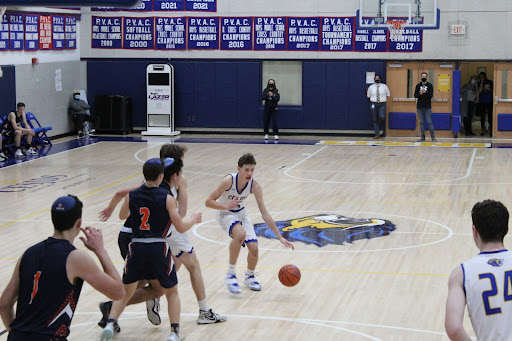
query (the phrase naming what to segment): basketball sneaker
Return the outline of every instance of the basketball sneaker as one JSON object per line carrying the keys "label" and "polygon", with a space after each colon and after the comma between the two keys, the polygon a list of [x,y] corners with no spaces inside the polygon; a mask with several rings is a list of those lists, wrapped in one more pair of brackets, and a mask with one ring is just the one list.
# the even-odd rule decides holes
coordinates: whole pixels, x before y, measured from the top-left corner
{"label": "basketball sneaker", "polygon": [[160,306],[160,298],[156,298],[151,300],[146,301],[147,312],[147,316],[150,322],[155,325],[160,325],[161,323],[161,319],[159,314]]}
{"label": "basketball sneaker", "polygon": [[211,308],[209,311],[200,310],[200,313],[198,318],[197,321],[198,324],[211,324],[215,323],[224,322],[227,320],[227,316],[225,315],[214,313]]}
{"label": "basketball sneaker", "polygon": [[24,155],[21,149],[17,149],[14,155],[14,156],[18,158],[23,157],[24,157]]}
{"label": "basketball sneaker", "polygon": [[269,137],[268,134],[265,134],[264,137],[265,140],[268,140]]}
{"label": "basketball sneaker", "polygon": [[114,333],[118,333],[120,332],[120,328],[116,320],[114,319],[109,319],[108,323],[107,324],[103,330],[101,336],[100,341],[108,341],[112,339],[114,334]]}
{"label": "basketball sneaker", "polygon": [[248,286],[251,290],[256,291],[261,291],[262,288],[259,282],[257,282],[254,275],[251,275],[245,274],[245,278],[243,282],[246,286]]}
{"label": "basketball sneaker", "polygon": [[113,302],[112,301],[109,301],[105,302],[101,302],[99,305],[100,311],[102,314],[102,319],[98,322],[98,326],[102,327],[100,328],[104,328],[106,327],[109,316],[112,306]]}
{"label": "basketball sneaker", "polygon": [[278,135],[275,135],[274,138],[275,140],[279,140],[279,139]]}
{"label": "basketball sneaker", "polygon": [[239,294],[241,293],[241,289],[239,285],[235,274],[227,274],[226,279],[225,277],[225,282],[227,285],[229,291],[234,294]]}
{"label": "basketball sneaker", "polygon": [[32,147],[31,147],[25,151],[25,155],[30,156],[38,155],[38,152]]}
{"label": "basketball sneaker", "polygon": [[2,152],[0,152],[0,160],[6,160],[8,157]]}
{"label": "basketball sneaker", "polygon": [[175,332],[171,332],[171,334],[169,338],[168,337],[167,341],[181,341],[185,340],[185,337],[180,338]]}

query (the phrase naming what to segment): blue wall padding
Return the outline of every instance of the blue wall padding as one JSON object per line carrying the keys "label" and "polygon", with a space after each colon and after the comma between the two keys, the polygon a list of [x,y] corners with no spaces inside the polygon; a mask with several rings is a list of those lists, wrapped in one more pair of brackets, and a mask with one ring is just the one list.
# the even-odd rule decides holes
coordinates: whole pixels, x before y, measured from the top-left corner
{"label": "blue wall padding", "polygon": [[390,129],[401,129],[416,130],[416,113],[408,112],[390,112],[389,115],[388,124]]}

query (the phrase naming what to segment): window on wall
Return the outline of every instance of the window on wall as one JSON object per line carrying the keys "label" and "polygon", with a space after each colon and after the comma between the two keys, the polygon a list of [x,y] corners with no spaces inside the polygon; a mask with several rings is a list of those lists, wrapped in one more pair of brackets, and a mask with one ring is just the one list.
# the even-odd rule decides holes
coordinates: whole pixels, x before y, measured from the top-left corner
{"label": "window on wall", "polygon": [[266,87],[269,79],[274,79],[278,90],[279,90],[281,98],[279,104],[282,105],[302,105],[302,61],[263,61],[262,80],[262,89]]}

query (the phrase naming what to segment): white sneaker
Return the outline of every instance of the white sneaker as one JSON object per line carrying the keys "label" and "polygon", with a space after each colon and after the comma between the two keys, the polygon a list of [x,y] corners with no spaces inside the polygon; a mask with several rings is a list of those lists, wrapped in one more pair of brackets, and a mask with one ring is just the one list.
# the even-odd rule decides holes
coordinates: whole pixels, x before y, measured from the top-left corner
{"label": "white sneaker", "polygon": [[239,294],[241,293],[241,289],[239,285],[235,274],[227,274],[226,279],[225,277],[225,282],[227,285],[229,291],[234,294]]}
{"label": "white sneaker", "polygon": [[171,332],[171,333],[170,337],[166,340],[169,341],[181,341],[185,340],[185,337],[181,338],[174,332]]}
{"label": "white sneaker", "polygon": [[7,157],[3,152],[0,152],[0,160],[4,160],[8,158]]}
{"label": "white sneaker", "polygon": [[30,147],[30,148],[26,150],[25,155],[30,156],[38,155],[38,152],[32,147]]}
{"label": "white sneaker", "polygon": [[249,276],[246,272],[245,277],[243,283],[251,289],[251,290],[256,291],[261,291],[262,288],[260,284],[256,280],[254,275]]}
{"label": "white sneaker", "polygon": [[24,157],[24,155],[22,151],[20,150],[22,149],[17,149],[14,155],[16,156],[14,157]]}
{"label": "white sneaker", "polygon": [[225,315],[214,313],[211,308],[209,311],[205,311],[201,310],[198,318],[197,321],[198,324],[211,324],[220,322],[224,322],[227,320],[227,316]]}
{"label": "white sneaker", "polygon": [[114,334],[114,324],[113,322],[109,322],[105,327],[102,332],[101,336],[100,341],[108,341],[112,339]]}
{"label": "white sneaker", "polygon": [[265,134],[264,137],[265,140],[268,140],[269,137],[268,134]]}
{"label": "white sneaker", "polygon": [[274,138],[275,140],[279,140],[279,139],[278,135],[275,135]]}
{"label": "white sneaker", "polygon": [[146,301],[147,312],[147,316],[150,322],[154,325],[160,325],[161,323],[161,318],[159,314],[160,306],[160,298],[156,298],[151,300]]}

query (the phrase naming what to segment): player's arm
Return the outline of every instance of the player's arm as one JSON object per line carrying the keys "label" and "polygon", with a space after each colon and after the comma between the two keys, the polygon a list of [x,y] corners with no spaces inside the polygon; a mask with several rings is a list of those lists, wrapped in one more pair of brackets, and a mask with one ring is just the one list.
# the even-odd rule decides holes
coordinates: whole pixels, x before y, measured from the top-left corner
{"label": "player's arm", "polygon": [[178,232],[183,233],[187,231],[196,223],[200,223],[202,220],[202,213],[195,213],[191,214],[191,217],[183,220],[179,213],[176,209],[176,199],[169,195],[168,194],[166,203],[166,207],[169,214],[172,222],[174,226]]}
{"label": "player's arm", "polygon": [[181,218],[185,217],[187,212],[188,206],[188,199],[187,186],[188,186],[186,178],[182,174],[178,190],[179,193],[178,198],[178,212]]}
{"label": "player's arm", "polygon": [[18,299],[19,289],[19,270],[21,258],[20,258],[17,263],[14,271],[9,283],[2,294],[0,298],[0,314],[5,327],[8,332],[10,331],[10,325],[14,319],[15,315],[14,309],[14,305]]}
{"label": "player's arm", "polygon": [[21,129],[25,131],[30,135],[33,136],[35,136],[35,132],[30,127],[30,126],[27,121],[25,112],[23,112],[22,117],[23,127],[24,125],[25,129]]}
{"label": "player's arm", "polygon": [[[32,130],[30,129],[24,128],[16,123],[16,113],[12,112],[8,115],[8,118],[7,118],[10,122],[14,130],[19,130],[23,132],[27,132]],[[22,121],[25,123],[26,122],[26,118]]]}
{"label": "player's arm", "polygon": [[66,268],[69,280],[72,284],[76,278],[81,278],[91,285],[95,289],[113,300],[119,300],[123,298],[125,292],[123,284],[119,275],[107,252],[104,247],[101,231],[93,227],[80,228],[86,237],[79,237],[88,249],[94,252],[98,258],[103,268],[103,271],[98,267],[93,259],[89,254],[82,250],[74,250],[69,255],[66,264]]}
{"label": "player's arm", "polygon": [[257,181],[253,180],[252,192],[254,195],[258,205],[262,217],[265,222],[271,229],[278,238],[280,242],[284,244],[285,246],[290,248],[294,251],[294,246],[282,236],[269,212],[267,210],[264,203],[261,185]]}
{"label": "player's arm", "polygon": [[237,206],[238,202],[232,199],[228,205],[223,204],[216,201],[221,196],[223,192],[227,191],[231,187],[233,179],[231,175],[227,175],[221,182],[219,186],[209,195],[205,202],[206,207],[218,210],[229,210]]}
{"label": "player's arm", "polygon": [[129,192],[138,188],[139,188],[139,186],[136,186],[132,187],[120,190],[117,192],[115,194],[112,198],[107,208],[103,209],[99,214],[100,218],[101,221],[105,221],[109,219],[115,209],[122,199],[127,196]]}
{"label": "player's arm", "polygon": [[129,196],[126,196],[123,204],[120,209],[119,216],[120,219],[122,220],[126,219],[130,216],[129,201]]}
{"label": "player's arm", "polygon": [[450,340],[463,341],[471,341],[470,337],[464,329],[463,324],[464,312],[466,303],[466,299],[463,287],[463,273],[462,266],[458,266],[452,273],[449,279],[448,287],[448,295],[446,303],[445,329]]}

